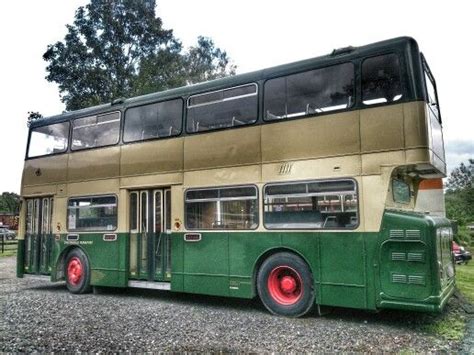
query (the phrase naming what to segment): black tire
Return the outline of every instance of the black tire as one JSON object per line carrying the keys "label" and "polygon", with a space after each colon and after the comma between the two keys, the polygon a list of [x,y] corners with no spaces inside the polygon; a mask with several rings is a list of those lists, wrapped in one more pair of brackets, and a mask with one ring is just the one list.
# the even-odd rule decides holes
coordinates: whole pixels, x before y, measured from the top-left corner
{"label": "black tire", "polygon": [[78,294],[82,294],[91,292],[90,278],[91,276],[90,267],[88,259],[84,252],[80,248],[76,248],[69,252],[66,258],[65,265],[65,272],[66,284],[68,289],[71,293]]}
{"label": "black tire", "polygon": [[308,266],[303,259],[296,255],[288,252],[281,252],[268,257],[262,264],[258,272],[257,279],[257,288],[260,299],[266,308],[273,314],[291,317],[298,317],[302,316],[311,310],[314,305],[315,295],[312,274]]}

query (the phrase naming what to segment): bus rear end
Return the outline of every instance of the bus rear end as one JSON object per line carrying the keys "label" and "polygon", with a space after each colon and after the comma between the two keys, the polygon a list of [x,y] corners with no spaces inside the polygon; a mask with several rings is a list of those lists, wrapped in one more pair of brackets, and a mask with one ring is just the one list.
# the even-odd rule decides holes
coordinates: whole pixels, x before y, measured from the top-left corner
{"label": "bus rear end", "polygon": [[451,246],[453,236],[449,220],[420,213],[405,211],[386,211],[384,218],[384,223],[381,235],[382,239],[380,249],[380,291],[379,308],[387,308],[434,312],[441,312],[454,291],[455,277]]}
{"label": "bus rear end", "polygon": [[413,132],[420,138],[420,145],[419,156],[410,165],[400,166],[394,169],[391,174],[386,203],[386,210],[383,220],[381,234],[382,239],[380,249],[380,290],[379,307],[437,312],[442,310],[454,291],[455,281],[454,261],[451,249],[453,234],[450,222],[445,216],[444,196],[442,180],[446,175],[445,152],[441,118],[435,80],[423,55],[420,53],[419,62],[423,74],[418,77],[424,90],[424,102],[418,116],[405,116],[406,121],[418,128]]}

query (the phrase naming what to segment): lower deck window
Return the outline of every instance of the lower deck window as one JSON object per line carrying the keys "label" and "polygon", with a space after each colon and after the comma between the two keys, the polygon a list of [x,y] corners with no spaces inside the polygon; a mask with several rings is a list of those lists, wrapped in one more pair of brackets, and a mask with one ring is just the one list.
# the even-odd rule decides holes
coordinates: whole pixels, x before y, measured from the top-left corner
{"label": "lower deck window", "polygon": [[186,195],[186,225],[187,229],[255,229],[258,224],[258,200],[256,187],[252,186],[244,186],[242,187],[231,187],[211,189],[201,189],[187,190]]}
{"label": "lower deck window", "polygon": [[68,231],[109,231],[117,229],[117,198],[114,196],[98,196],[96,197],[90,197],[70,198],[68,204]]}
{"label": "lower deck window", "polygon": [[356,186],[354,180],[335,180],[331,181],[314,181],[301,183],[279,184],[267,185],[264,190],[264,226],[269,229],[345,229],[355,228],[358,224],[358,207]]}

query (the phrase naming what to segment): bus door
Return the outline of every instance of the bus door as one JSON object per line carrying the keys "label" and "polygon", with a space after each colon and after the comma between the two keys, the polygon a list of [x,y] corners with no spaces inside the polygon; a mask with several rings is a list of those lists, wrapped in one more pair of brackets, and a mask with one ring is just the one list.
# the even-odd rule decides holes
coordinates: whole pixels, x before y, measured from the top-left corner
{"label": "bus door", "polygon": [[26,199],[26,205],[27,209],[26,214],[25,256],[25,272],[36,274],[50,274],[51,268],[52,236],[53,197],[43,197],[42,198]]}
{"label": "bus door", "polygon": [[148,190],[130,191],[130,198],[130,279],[152,281],[170,281],[171,277],[171,213],[171,189],[156,189],[154,190]]}

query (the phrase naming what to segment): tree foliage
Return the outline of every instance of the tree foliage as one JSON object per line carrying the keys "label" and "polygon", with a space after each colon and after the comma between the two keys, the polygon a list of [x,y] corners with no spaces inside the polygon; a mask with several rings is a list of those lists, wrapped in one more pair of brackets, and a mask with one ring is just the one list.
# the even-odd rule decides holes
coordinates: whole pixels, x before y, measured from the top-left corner
{"label": "tree foliage", "polygon": [[19,213],[20,198],[18,194],[11,192],[3,192],[0,196],[0,212],[8,212],[15,213],[15,214]]}
{"label": "tree foliage", "polygon": [[449,219],[453,219],[458,221],[460,225],[465,225],[468,223],[474,222],[474,159],[469,159],[467,166],[463,163],[452,171],[448,179],[446,186],[447,189],[445,197],[446,207],[446,213]]}
{"label": "tree foliage", "polygon": [[474,185],[474,159],[468,159],[468,165],[461,163],[459,167],[455,168],[451,173],[448,179],[446,186],[448,189],[454,191],[466,188],[473,187]]}
{"label": "tree foliage", "polygon": [[88,5],[80,7],[76,12],[73,24],[67,26],[67,33],[64,40],[48,46],[42,58],[48,62],[46,79],[59,85],[61,99],[66,105],[68,111],[111,101],[116,98],[134,96],[234,74],[236,69],[231,63],[226,52],[216,47],[211,39],[200,36],[196,45],[185,51],[180,41],[174,37],[172,30],[163,29],[162,20],[155,14],[156,0],[92,0]]}
{"label": "tree foliage", "polygon": [[40,113],[36,111],[29,111],[28,114],[27,121],[27,125],[30,126],[32,122],[40,119],[43,118],[43,115]]}

